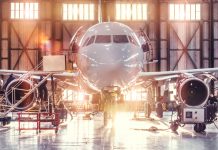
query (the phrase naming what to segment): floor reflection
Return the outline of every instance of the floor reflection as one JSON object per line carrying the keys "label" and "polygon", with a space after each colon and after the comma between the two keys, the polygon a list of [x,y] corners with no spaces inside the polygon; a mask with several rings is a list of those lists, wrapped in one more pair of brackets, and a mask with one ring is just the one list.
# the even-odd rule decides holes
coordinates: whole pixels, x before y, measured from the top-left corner
{"label": "floor reflection", "polygon": [[[177,133],[172,132],[169,129],[169,117],[159,119],[152,115],[153,119],[145,119],[143,118],[135,120],[132,119],[133,115],[132,113],[118,113],[114,122],[109,121],[108,125],[104,127],[103,124],[102,114],[98,114],[91,120],[83,120],[83,114],[80,114],[75,117],[59,130],[58,135],[53,131],[42,131],[39,135],[34,131],[22,131],[20,135],[17,129],[17,123],[15,122],[11,124],[9,129],[0,131],[0,150],[22,149],[59,150],[77,149],[92,150],[99,150],[122,149],[196,149],[200,150],[209,149],[216,149],[218,146],[218,133],[213,124],[207,126],[205,134],[198,134],[193,131],[192,125],[188,125],[183,128],[179,128]],[[153,128],[156,130],[151,130]]]}

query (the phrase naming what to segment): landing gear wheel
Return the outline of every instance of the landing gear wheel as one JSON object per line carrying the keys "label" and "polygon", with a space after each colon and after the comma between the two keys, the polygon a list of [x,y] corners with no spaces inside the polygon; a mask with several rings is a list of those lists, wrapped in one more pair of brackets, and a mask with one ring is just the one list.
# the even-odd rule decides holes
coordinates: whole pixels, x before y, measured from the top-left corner
{"label": "landing gear wheel", "polygon": [[151,107],[149,103],[146,102],[145,105],[145,116],[146,118],[150,118],[151,111]]}
{"label": "landing gear wheel", "polygon": [[2,124],[4,126],[7,124],[6,121],[3,121]]}
{"label": "landing gear wheel", "polygon": [[156,109],[157,117],[162,118],[163,116],[163,112],[162,103],[158,102],[156,105]]}
{"label": "landing gear wheel", "polygon": [[103,115],[104,119],[103,117],[104,121],[104,126],[107,126],[108,120],[108,113],[106,112],[105,111]]}
{"label": "landing gear wheel", "polygon": [[202,128],[204,132],[206,128],[206,124],[202,124]]}
{"label": "landing gear wheel", "polygon": [[171,121],[170,128],[173,132],[176,132],[178,128],[179,124],[175,121],[173,121],[172,123]]}
{"label": "landing gear wheel", "polygon": [[55,129],[55,134],[59,133],[58,132],[58,129]]}
{"label": "landing gear wheel", "polygon": [[194,127],[194,131],[198,133],[204,132],[206,128],[206,125],[203,123],[197,123],[199,124],[195,124]]}
{"label": "landing gear wheel", "polygon": [[135,111],[133,117],[135,119],[137,119],[137,115]]}
{"label": "landing gear wheel", "polygon": [[111,116],[112,124],[114,124],[115,120],[115,115],[116,117],[115,113],[116,115],[115,110],[113,110],[113,113],[112,111]]}

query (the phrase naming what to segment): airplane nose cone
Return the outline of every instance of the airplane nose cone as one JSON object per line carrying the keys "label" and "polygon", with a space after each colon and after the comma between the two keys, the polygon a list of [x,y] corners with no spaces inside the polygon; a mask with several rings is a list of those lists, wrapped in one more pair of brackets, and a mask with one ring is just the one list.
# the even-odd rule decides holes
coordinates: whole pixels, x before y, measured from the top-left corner
{"label": "airplane nose cone", "polygon": [[93,46],[93,51],[89,51],[88,54],[89,52],[88,56],[89,56],[95,60],[99,65],[106,64],[116,64],[120,62],[126,58],[129,54],[128,49],[131,49],[127,46],[120,46],[114,45],[108,44],[110,45],[98,46]]}
{"label": "airplane nose cone", "polygon": [[106,75],[110,78],[116,77],[120,75],[121,72],[122,74],[124,67],[123,69],[124,65],[120,62],[118,64],[118,62],[115,64],[109,64],[104,66],[104,68],[101,68],[105,70],[104,73]]}
{"label": "airplane nose cone", "polygon": [[99,89],[100,89],[107,86],[114,86],[125,87],[131,82],[135,80],[137,74],[140,70],[139,66],[140,62],[139,56],[140,54],[138,49],[134,49],[130,46],[128,44],[124,45],[120,45],[116,44],[118,45],[106,45],[108,46],[93,45],[85,52],[81,54],[82,59],[80,60],[86,60],[85,62],[81,62],[81,67],[83,74],[88,80],[92,84]]}
{"label": "airplane nose cone", "polygon": [[101,68],[101,72],[99,74],[99,79],[101,80],[101,84],[104,85],[110,86],[111,85],[121,86],[121,83],[124,79],[125,81],[125,75],[124,77],[125,72],[125,68],[126,69],[122,63],[123,62],[118,62],[114,64],[112,64],[102,65]]}

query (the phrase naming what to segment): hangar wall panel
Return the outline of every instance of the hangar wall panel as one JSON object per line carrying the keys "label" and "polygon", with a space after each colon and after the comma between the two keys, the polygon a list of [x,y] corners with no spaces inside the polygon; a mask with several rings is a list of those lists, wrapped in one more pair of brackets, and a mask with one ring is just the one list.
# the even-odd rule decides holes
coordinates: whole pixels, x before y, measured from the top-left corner
{"label": "hangar wall panel", "polygon": [[1,26],[1,35],[2,33],[1,37],[2,41],[1,42],[1,57],[4,58],[8,58],[8,39],[7,41],[8,37],[8,23],[6,21],[2,21]]}
{"label": "hangar wall panel", "polygon": [[5,41],[2,41],[1,45],[2,43],[1,48],[1,57],[4,58],[8,58],[8,41],[4,40]]}
{"label": "hangar wall panel", "polygon": [[[198,68],[200,65],[200,55],[198,54],[197,53],[199,53],[200,45],[200,24],[198,23],[184,23],[178,22],[180,23],[171,23],[170,28],[170,53],[173,53],[172,56],[176,56],[179,58],[175,60],[171,59],[170,64],[170,70],[185,69]],[[193,54],[194,53],[196,53],[196,54],[197,55]],[[190,54],[191,52],[192,54],[192,55]],[[196,60],[198,61],[193,61]]]}
{"label": "hangar wall panel", "polygon": [[166,3],[160,3],[160,33],[160,59],[159,57],[160,65],[160,70],[165,71],[165,70],[169,70],[169,69],[168,65],[169,66],[168,62],[169,57],[168,44],[168,25],[169,27],[168,20],[168,4]]}
{"label": "hangar wall panel", "polygon": [[2,65],[1,69],[8,69],[8,60],[6,59],[2,59],[1,61],[1,65]]}
{"label": "hangar wall panel", "polygon": [[[209,1],[196,0],[194,3],[199,3],[201,6],[201,19],[199,20],[190,21],[170,20],[169,17],[169,4],[180,4],[182,1],[160,1],[160,36],[161,58],[160,56],[161,66],[161,70],[172,70],[198,68],[206,67],[210,67],[212,63],[211,59],[210,38],[210,16],[209,12],[210,8],[210,4]],[[167,61],[167,65],[162,65],[165,61]]]}

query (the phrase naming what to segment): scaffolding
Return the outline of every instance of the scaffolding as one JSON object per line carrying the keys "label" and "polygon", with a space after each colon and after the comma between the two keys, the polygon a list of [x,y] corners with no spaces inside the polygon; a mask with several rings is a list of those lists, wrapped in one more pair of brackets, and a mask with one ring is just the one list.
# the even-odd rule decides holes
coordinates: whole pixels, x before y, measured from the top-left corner
{"label": "scaffolding", "polygon": [[22,113],[17,113],[18,115],[18,129],[20,134],[22,130],[36,130],[36,132],[37,134],[41,132],[41,130],[55,130],[55,133],[57,133],[59,128],[60,120],[60,114],[58,113],[47,113],[43,112],[35,113],[24,113],[20,112]]}

